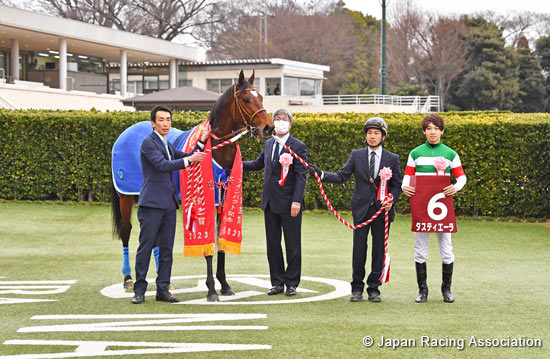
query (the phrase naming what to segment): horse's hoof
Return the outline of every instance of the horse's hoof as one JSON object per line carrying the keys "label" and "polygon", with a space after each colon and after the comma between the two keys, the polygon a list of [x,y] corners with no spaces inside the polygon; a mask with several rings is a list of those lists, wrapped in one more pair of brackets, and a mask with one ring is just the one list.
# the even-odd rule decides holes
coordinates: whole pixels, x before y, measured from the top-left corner
{"label": "horse's hoof", "polygon": [[231,296],[236,294],[233,292],[231,287],[226,287],[228,288],[222,288],[221,290],[221,294],[224,296]]}
{"label": "horse's hoof", "polygon": [[124,290],[130,292],[128,291],[132,291],[134,286],[133,285],[133,281],[132,279],[128,279],[124,281],[123,286]]}
{"label": "horse's hoof", "polygon": [[175,289],[173,285],[170,283],[168,287],[168,289],[169,291],[173,291]]}
{"label": "horse's hoof", "polygon": [[220,301],[218,295],[215,293],[211,294],[208,294],[207,297],[207,301],[210,302],[218,302]]}

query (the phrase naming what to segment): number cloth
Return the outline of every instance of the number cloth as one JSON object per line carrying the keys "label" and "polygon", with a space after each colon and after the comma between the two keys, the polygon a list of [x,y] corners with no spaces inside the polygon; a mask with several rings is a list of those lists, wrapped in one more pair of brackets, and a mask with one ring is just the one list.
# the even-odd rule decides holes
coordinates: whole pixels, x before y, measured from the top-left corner
{"label": "number cloth", "polygon": [[410,202],[412,221],[411,231],[418,232],[453,233],[457,231],[456,226],[453,198],[452,196],[445,196],[442,189],[450,184],[450,176],[411,176],[411,186],[415,187],[415,192],[414,196],[410,197]]}

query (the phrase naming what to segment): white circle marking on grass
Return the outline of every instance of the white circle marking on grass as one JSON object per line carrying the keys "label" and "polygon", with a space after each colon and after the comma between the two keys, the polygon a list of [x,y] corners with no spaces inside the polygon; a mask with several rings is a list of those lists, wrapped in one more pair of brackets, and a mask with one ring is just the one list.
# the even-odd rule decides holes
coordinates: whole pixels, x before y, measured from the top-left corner
{"label": "white circle marking on grass", "polygon": [[[228,275],[226,279],[230,282],[236,282],[255,287],[260,290],[254,289],[240,292],[236,292],[234,296],[219,296],[220,302],[208,302],[205,297],[198,299],[186,300],[180,296],[181,302],[174,304],[217,305],[247,305],[270,304],[286,304],[310,302],[330,300],[346,296],[350,294],[350,287],[348,282],[334,279],[304,276],[301,277],[301,287],[297,288],[298,295],[291,299],[283,294],[281,294],[269,300],[249,301],[241,300],[255,296],[266,296],[267,290],[272,287],[269,279],[269,275],[247,274],[239,274],[237,275]],[[177,288],[177,280],[197,279],[196,287],[182,288],[171,290],[172,294],[203,292],[206,293],[208,290],[205,283],[206,275],[196,275],[192,276],[173,276],[171,279]],[[105,296],[114,299],[129,298],[133,297],[134,293],[125,291],[121,283],[117,283],[102,289],[100,293]],[[321,293],[313,290],[307,289],[307,282],[312,282],[323,283],[334,288],[331,292]],[[317,295],[304,297],[300,298],[300,293],[320,293]],[[145,293],[146,296],[153,296],[157,293],[153,290]],[[154,283],[154,279],[147,279],[149,283]],[[216,280],[216,288],[219,292],[219,284]]]}

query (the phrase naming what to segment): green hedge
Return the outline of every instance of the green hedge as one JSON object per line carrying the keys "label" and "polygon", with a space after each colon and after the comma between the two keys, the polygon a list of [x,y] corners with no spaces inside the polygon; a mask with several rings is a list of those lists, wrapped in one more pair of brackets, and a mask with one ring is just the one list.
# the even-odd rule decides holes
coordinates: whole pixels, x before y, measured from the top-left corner
{"label": "green hedge", "polygon": [[[109,201],[110,171],[110,153],[112,145],[120,133],[131,124],[148,119],[148,112],[24,111],[11,111],[1,110],[0,115],[0,145],[3,160],[0,176],[0,198],[7,199],[101,201]],[[501,217],[508,216],[549,218],[550,209],[550,114],[514,114],[506,112],[458,112],[444,114],[446,126],[443,142],[459,152],[468,180],[467,186],[454,198],[457,212],[463,214]],[[347,113],[343,114],[296,114],[292,134],[306,143],[311,162],[326,170],[335,171],[344,164],[352,149],[365,146],[361,127],[372,114]],[[420,126],[422,114],[382,114],[388,123],[390,132],[385,148],[399,154],[403,170],[409,151],[425,141]],[[248,206],[259,206],[261,195],[262,171],[245,174],[244,203]],[[336,208],[348,209],[354,184],[352,179],[344,185],[325,185],[326,193]],[[206,118],[208,114],[199,112],[176,112],[172,126],[183,130],[188,129]],[[325,208],[314,180],[308,180],[305,202],[309,208]],[[262,150],[264,144],[249,140],[242,143],[243,160],[253,160]],[[400,212],[408,212],[408,201],[403,196],[397,207]]]}

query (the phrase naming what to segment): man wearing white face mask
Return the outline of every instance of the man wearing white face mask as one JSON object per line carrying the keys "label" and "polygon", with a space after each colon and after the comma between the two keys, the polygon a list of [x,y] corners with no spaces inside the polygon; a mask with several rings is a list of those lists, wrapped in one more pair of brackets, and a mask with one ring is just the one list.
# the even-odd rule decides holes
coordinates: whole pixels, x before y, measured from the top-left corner
{"label": "man wearing white face mask", "polygon": [[[301,232],[302,212],[305,208],[304,199],[304,194],[307,177],[307,168],[297,160],[289,158],[290,152],[273,139],[265,141],[264,149],[255,161],[243,161],[243,169],[247,171],[264,169],[264,178],[261,207],[264,212],[267,252],[272,287],[267,294],[274,295],[282,293],[286,285],[286,296],[294,296],[300,281],[301,271]],[[284,109],[279,109],[273,115],[276,136],[303,159],[307,161],[307,150],[305,144],[299,140],[291,136],[289,132],[292,126],[292,114]],[[282,233],[284,233],[287,265],[285,270],[281,240]]]}

